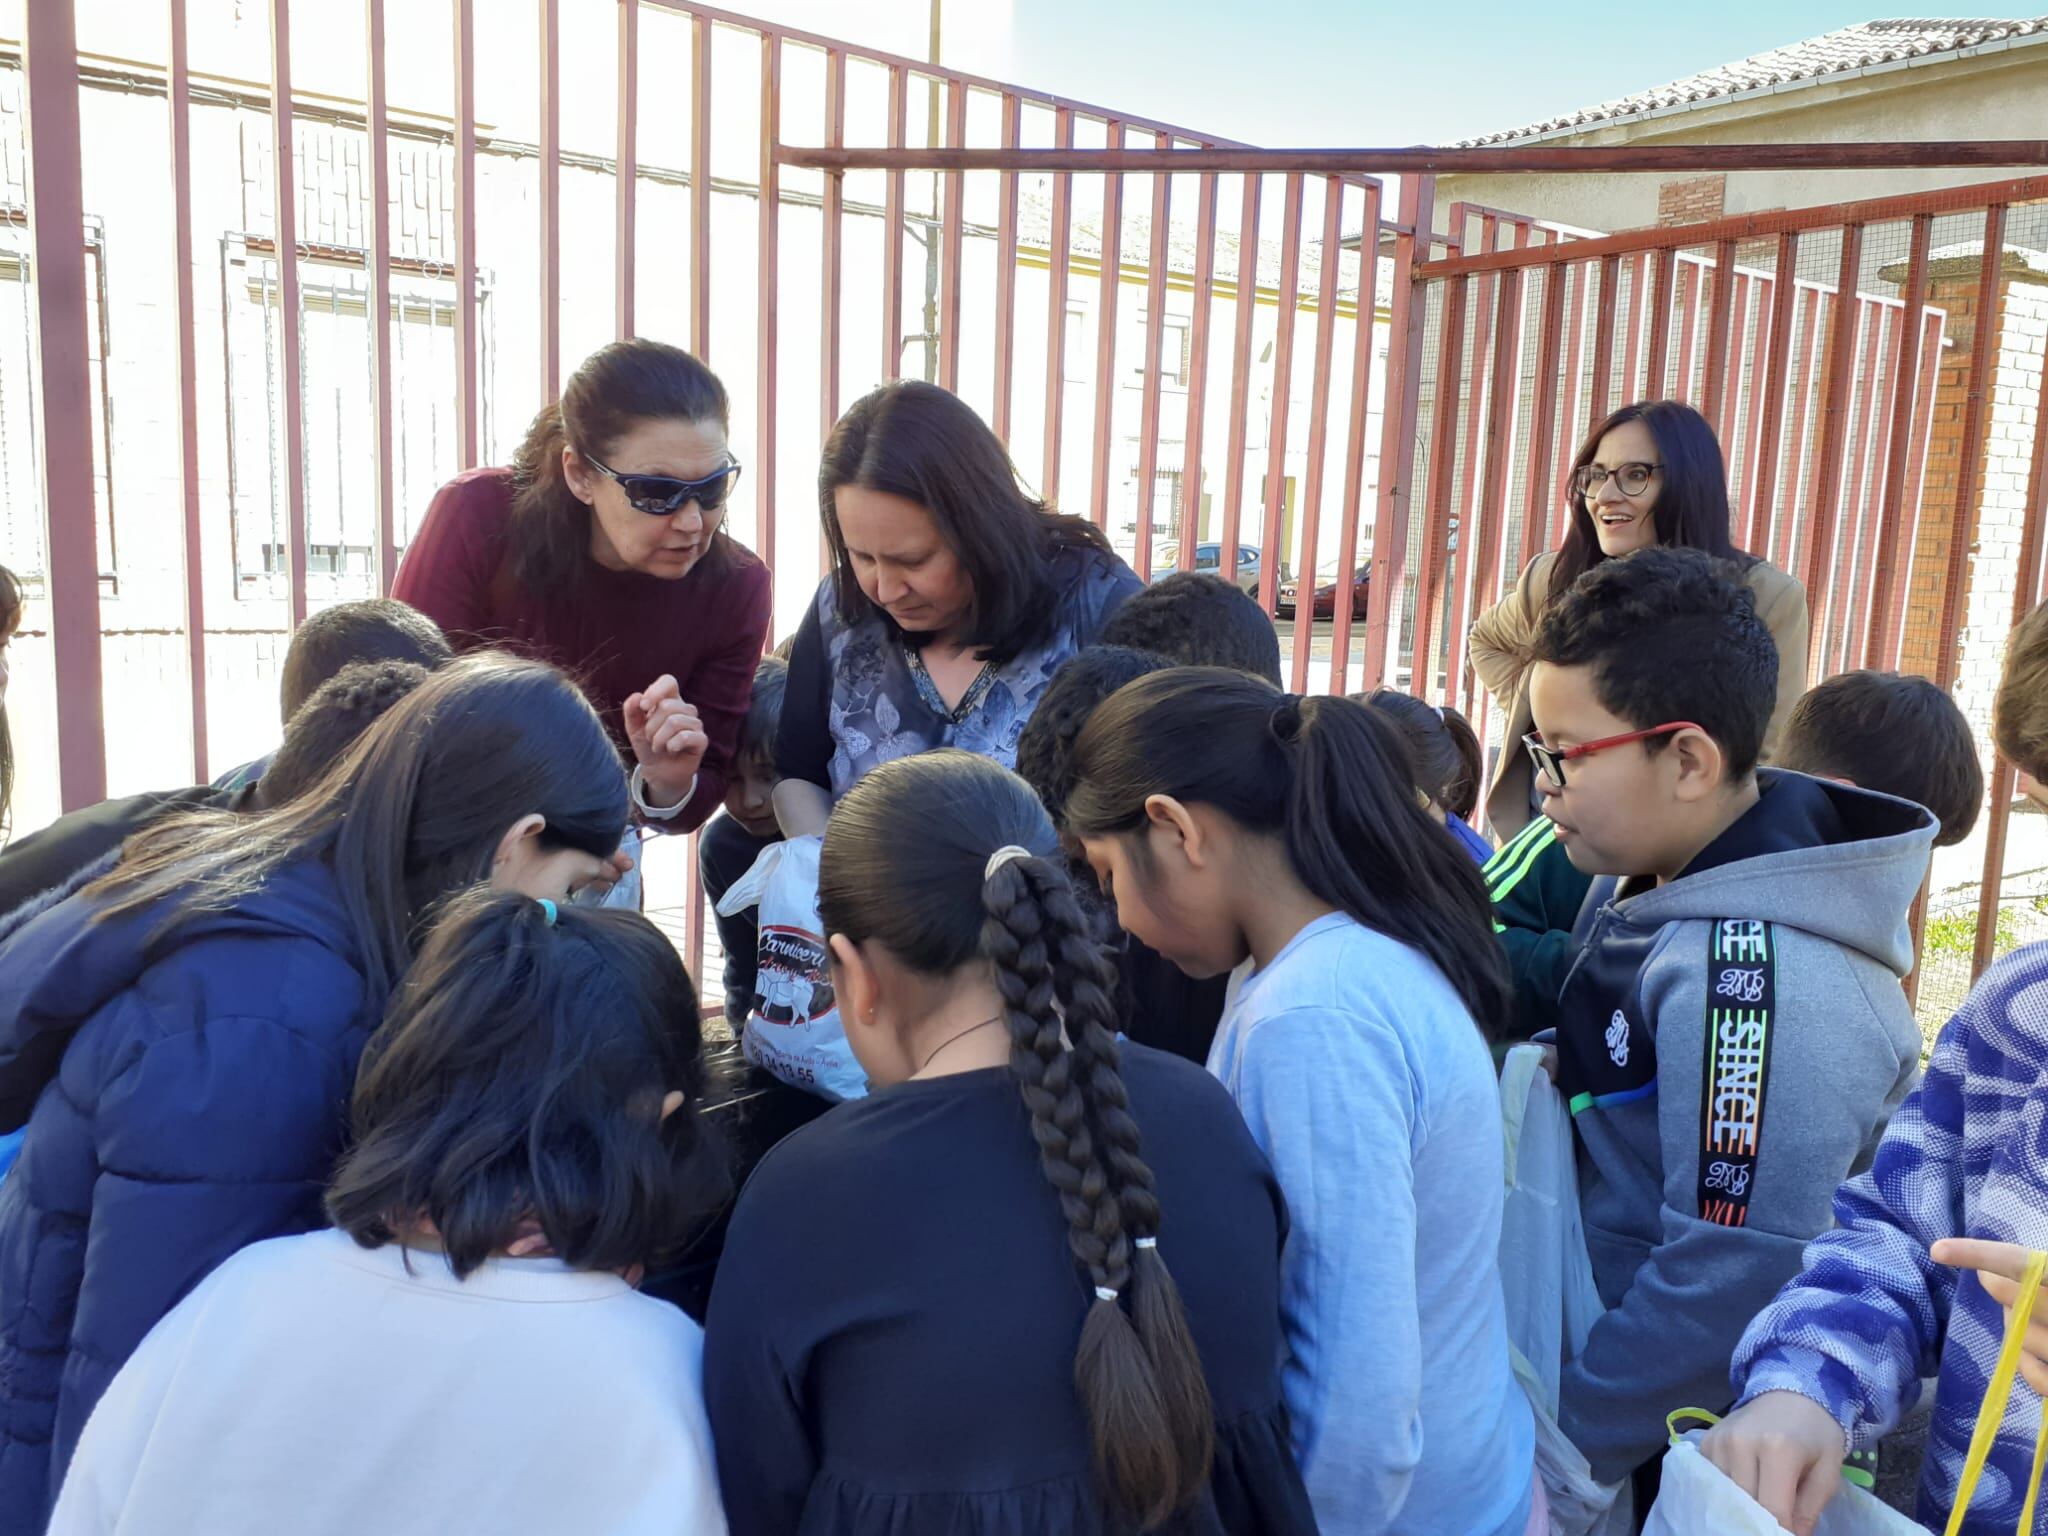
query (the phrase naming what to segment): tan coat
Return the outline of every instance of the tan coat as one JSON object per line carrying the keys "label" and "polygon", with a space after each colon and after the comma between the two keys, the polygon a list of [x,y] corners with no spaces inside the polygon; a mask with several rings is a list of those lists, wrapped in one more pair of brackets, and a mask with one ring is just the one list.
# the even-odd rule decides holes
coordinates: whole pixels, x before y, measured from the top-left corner
{"label": "tan coat", "polygon": [[[1484,807],[1496,838],[1505,842],[1530,822],[1531,765],[1521,739],[1534,729],[1527,694],[1529,653],[1558,552],[1538,555],[1527,567],[1511,593],[1473,624],[1468,639],[1468,656],[1475,673],[1507,718],[1495,776]],[[1794,703],[1806,691],[1808,674],[1809,612],[1805,590],[1795,578],[1761,560],[1751,567],[1746,578],[1758,614],[1777,644],[1780,664],[1777,701],[1766,735],[1764,753],[1768,760]]]}

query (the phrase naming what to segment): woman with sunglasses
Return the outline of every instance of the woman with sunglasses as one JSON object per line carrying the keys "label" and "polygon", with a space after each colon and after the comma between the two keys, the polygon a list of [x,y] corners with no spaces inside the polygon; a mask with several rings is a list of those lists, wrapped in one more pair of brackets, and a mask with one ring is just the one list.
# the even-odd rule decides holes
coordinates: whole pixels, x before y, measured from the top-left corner
{"label": "woman with sunglasses", "polygon": [[592,353],[535,419],[510,467],[471,470],[441,488],[410,544],[392,592],[434,618],[458,647],[498,646],[551,661],[578,679],[612,735],[633,759],[632,800],[645,821],[677,832],[696,829],[721,803],[771,616],[768,567],[721,530],[725,511],[741,470],[728,445],[729,407],[724,385],[694,356],[661,342],[632,339]]}
{"label": "woman with sunglasses", "polygon": [[[1631,403],[1615,411],[1592,431],[1574,459],[1567,481],[1571,517],[1562,548],[1536,556],[1510,593],[1472,626],[1467,645],[1472,668],[1508,720],[1502,742],[1519,743],[1534,730],[1527,693],[1531,646],[1543,611],[1593,565],[1653,545],[1696,548],[1742,567],[1757,611],[1777,644],[1780,664],[1777,703],[1764,744],[1767,759],[1790,708],[1807,688],[1809,617],[1806,593],[1796,578],[1733,546],[1725,464],[1712,427],[1698,411],[1676,400]],[[1527,828],[1538,812],[1532,769],[1526,752],[1503,751],[1485,804],[1495,836],[1506,843]]]}
{"label": "woman with sunglasses", "polygon": [[900,380],[874,390],[842,416],[824,449],[819,480],[821,518],[834,564],[796,635],[777,743],[776,812],[789,836],[822,834],[833,803],[879,763],[940,747],[956,747],[1014,768],[1018,739],[1057,669],[1094,640],[1113,611],[1143,585],[1092,523],[1056,512],[1023,489],[1002,443],[971,408],[944,388]]}

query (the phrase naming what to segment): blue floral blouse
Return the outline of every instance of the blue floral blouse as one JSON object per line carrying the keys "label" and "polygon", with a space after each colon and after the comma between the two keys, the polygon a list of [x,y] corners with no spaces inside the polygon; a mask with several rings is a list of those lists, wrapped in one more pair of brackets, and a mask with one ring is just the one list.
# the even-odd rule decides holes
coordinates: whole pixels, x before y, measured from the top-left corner
{"label": "blue floral blouse", "polygon": [[1119,558],[1090,547],[1067,547],[1053,559],[1058,613],[1049,637],[1000,666],[986,666],[954,709],[948,710],[919,658],[882,614],[872,609],[850,620],[838,610],[832,578],[824,580],[795,640],[776,753],[778,775],[817,783],[836,799],[880,763],[942,747],[960,748],[1013,768],[1019,737],[1054,674],[1074,653],[1093,643],[1111,613],[1143,584]]}

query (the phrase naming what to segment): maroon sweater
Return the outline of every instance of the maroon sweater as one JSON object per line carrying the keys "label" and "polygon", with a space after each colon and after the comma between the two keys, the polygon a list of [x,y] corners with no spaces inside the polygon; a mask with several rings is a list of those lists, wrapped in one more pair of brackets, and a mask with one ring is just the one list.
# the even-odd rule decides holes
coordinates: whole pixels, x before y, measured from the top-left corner
{"label": "maroon sweater", "polygon": [[720,806],[771,618],[771,577],[761,559],[728,538],[679,581],[608,570],[589,562],[571,589],[537,596],[513,580],[507,548],[513,486],[508,469],[467,471],[439,490],[406,552],[392,594],[435,619],[459,651],[489,645],[550,661],[576,677],[630,762],[622,715],[623,699],[670,673],[702,718],[709,744],[693,798],[683,815],[659,826],[683,832],[697,828]]}

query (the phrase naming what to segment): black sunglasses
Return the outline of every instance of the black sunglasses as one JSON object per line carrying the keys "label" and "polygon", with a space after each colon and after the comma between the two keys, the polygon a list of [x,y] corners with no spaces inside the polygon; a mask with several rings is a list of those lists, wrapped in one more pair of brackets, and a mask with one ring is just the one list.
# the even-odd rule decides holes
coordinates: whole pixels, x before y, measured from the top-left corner
{"label": "black sunglasses", "polygon": [[707,517],[724,507],[741,472],[741,464],[732,459],[710,476],[694,480],[652,475],[622,475],[587,454],[582,454],[584,461],[619,485],[628,502],[637,510],[652,516],[669,517],[691,501],[695,501]]}

